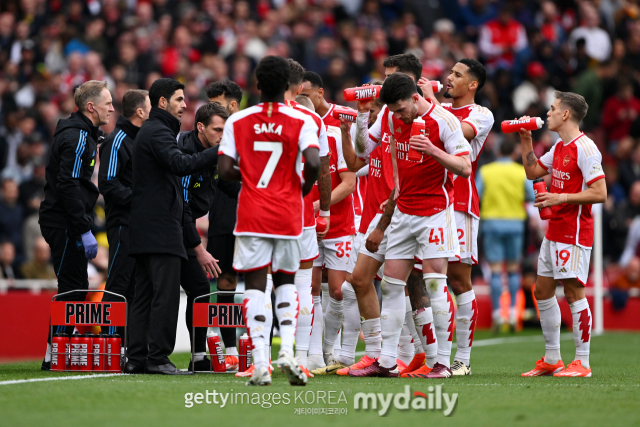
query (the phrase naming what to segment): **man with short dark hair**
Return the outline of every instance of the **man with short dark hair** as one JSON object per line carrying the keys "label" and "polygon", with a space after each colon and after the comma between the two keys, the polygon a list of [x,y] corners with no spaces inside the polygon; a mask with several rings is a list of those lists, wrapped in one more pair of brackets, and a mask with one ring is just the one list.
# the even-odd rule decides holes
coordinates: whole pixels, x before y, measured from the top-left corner
{"label": "man with short dark hair", "polygon": [[[194,338],[192,329],[193,303],[195,298],[210,293],[210,285],[207,276],[216,277],[215,266],[211,265],[212,256],[204,249],[196,225],[196,220],[209,212],[216,193],[223,191],[230,199],[236,199],[241,184],[218,180],[217,165],[212,165],[182,178],[185,206],[185,241],[188,259],[182,260],[181,271],[181,285],[187,295],[187,306],[185,316],[186,324],[191,338],[189,342],[194,344],[193,352],[194,356],[190,367],[197,371],[208,371],[212,369],[211,362],[206,356],[206,328],[196,328]],[[209,103],[200,107],[196,112],[194,130],[180,135],[178,144],[184,153],[195,154],[210,148],[219,146],[225,123],[229,115],[227,109],[216,103]],[[235,328],[227,328],[234,334],[231,347],[235,347]],[[229,368],[237,368],[238,358]]]}
{"label": "man with short dark hair", "polygon": [[419,59],[414,55],[410,53],[403,54],[400,54],[389,57],[384,60],[383,65],[385,68],[385,77],[397,72],[406,74],[413,78],[416,82],[421,78],[423,66]]}
{"label": "man with short dark hair", "polygon": [[148,120],[143,123],[135,139],[132,155],[133,177],[130,223],[130,254],[136,258],[136,289],[131,311],[131,336],[128,361],[125,367],[125,373],[143,373],[173,375],[187,374],[175,368],[168,358],[174,349],[179,305],[179,291],[181,259],[188,259],[183,234],[185,223],[183,190],[181,177],[217,163],[217,148],[207,149],[200,153],[191,155],[183,154],[177,144],[176,137],[180,128],[180,119],[186,107],[184,95],[184,85],[173,79],[161,78],[152,83],[149,93],[152,108]]}
{"label": "man with short dark hair", "polygon": [[209,102],[215,102],[226,108],[230,114],[234,114],[240,110],[240,104],[242,100],[243,94],[242,90],[238,84],[230,80],[222,80],[224,81],[213,82],[208,85],[206,91]]}
{"label": "man with short dark hair", "polygon": [[[99,195],[98,189],[92,181],[95,162],[96,149],[100,131],[98,127],[109,122],[110,114],[114,111],[111,95],[105,82],[91,80],[77,87],[74,97],[78,111],[71,114],[70,118],[60,120],[57,124],[52,145],[49,150],[46,171],[45,197],[40,206],[39,219],[42,235],[50,246],[54,266],[58,280],[58,292],[62,293],[75,290],[88,290],[88,281],[87,270],[88,260],[96,257],[98,248],[96,240],[91,231],[93,224],[93,209]],[[59,297],[59,301],[70,301],[85,300],[82,291]],[[47,351],[41,369],[50,370],[50,342],[47,347]],[[73,333],[73,327],[54,326],[58,332]]]}
{"label": "man with short dark hair", "polygon": [[[134,140],[143,122],[148,118],[151,108],[148,92],[144,90],[129,90],[124,93],[122,104],[123,115],[118,118],[115,128],[99,148],[100,164],[98,175],[98,185],[105,202],[106,227],[109,246],[109,262],[105,290],[125,296],[130,310],[134,295],[135,285],[134,271],[135,259],[129,257],[129,218],[131,207],[132,184],[133,174],[131,158]],[[104,327],[109,334],[117,333],[124,342],[124,327]],[[116,302],[122,299],[105,292],[102,300],[106,302],[112,301]]]}

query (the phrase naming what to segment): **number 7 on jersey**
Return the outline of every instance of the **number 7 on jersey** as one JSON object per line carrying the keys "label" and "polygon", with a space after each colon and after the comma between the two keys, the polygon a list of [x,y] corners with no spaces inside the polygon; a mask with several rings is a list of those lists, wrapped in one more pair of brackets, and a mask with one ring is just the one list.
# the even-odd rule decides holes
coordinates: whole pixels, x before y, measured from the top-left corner
{"label": "number 7 on jersey", "polygon": [[259,151],[272,152],[258,183],[257,188],[266,188],[270,181],[283,151],[283,146],[281,142],[254,141],[254,151]]}

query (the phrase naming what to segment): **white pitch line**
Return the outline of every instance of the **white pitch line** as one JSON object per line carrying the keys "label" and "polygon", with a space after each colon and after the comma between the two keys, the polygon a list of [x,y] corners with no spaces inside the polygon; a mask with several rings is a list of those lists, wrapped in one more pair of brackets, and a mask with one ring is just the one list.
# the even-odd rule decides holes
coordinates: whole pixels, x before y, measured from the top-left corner
{"label": "white pitch line", "polygon": [[122,376],[124,374],[115,373],[113,374],[97,374],[87,375],[69,376],[59,377],[41,378],[25,379],[17,380],[1,381],[0,385],[5,385],[25,383],[36,382],[50,381],[65,380],[75,380],[95,378],[106,377],[118,376]]}
{"label": "white pitch line", "polygon": [[[471,348],[505,344],[509,344],[531,342],[540,342],[544,341],[544,337],[541,335],[534,335],[536,336],[514,337],[494,338],[474,341]],[[563,333],[560,337],[561,340],[573,339],[573,333]],[[365,355],[365,351],[360,351],[355,353],[356,357]],[[457,348],[457,344],[453,342],[452,349]]]}

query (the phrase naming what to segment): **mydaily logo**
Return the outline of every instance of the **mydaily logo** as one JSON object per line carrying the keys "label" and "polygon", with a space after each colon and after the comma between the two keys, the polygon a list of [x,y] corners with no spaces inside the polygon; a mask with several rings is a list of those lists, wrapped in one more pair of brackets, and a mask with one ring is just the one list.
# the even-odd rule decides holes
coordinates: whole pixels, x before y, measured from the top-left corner
{"label": "mydaily logo", "polygon": [[458,393],[454,393],[450,394],[442,392],[442,385],[433,386],[429,386],[427,395],[420,391],[411,392],[410,385],[405,385],[403,393],[366,393],[360,392],[355,394],[354,399],[354,410],[376,410],[380,416],[385,416],[388,412],[392,405],[398,410],[407,410],[411,409],[420,411],[431,410],[443,411],[443,416],[450,416],[457,405]]}

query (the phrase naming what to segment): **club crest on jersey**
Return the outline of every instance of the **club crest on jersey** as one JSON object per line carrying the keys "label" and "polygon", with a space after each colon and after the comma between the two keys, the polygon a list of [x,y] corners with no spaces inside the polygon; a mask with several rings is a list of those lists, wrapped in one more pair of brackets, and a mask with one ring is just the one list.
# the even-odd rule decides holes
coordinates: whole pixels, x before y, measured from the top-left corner
{"label": "club crest on jersey", "polygon": [[563,160],[563,165],[566,166],[568,165],[571,159],[570,155],[566,155],[564,159]]}
{"label": "club crest on jersey", "polygon": [[262,123],[262,125],[258,124],[254,124],[254,130],[256,134],[269,133],[274,133],[278,135],[281,135],[282,129],[282,125],[278,125],[277,128],[275,123]]}

